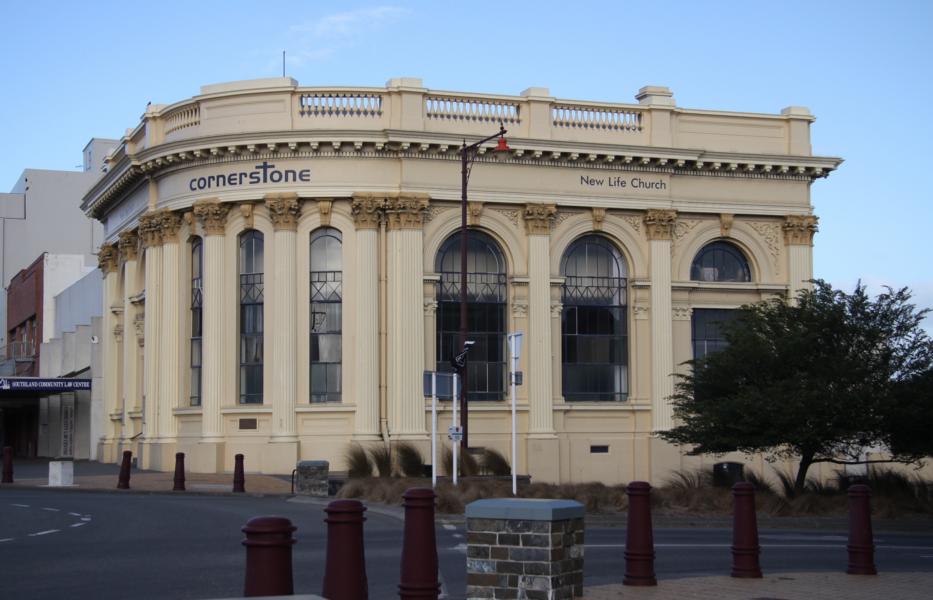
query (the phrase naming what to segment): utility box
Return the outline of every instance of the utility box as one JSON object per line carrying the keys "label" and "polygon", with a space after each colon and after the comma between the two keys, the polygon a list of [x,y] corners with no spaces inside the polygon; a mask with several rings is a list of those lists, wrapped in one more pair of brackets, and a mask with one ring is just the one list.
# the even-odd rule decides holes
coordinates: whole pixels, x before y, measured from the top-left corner
{"label": "utility box", "polygon": [[321,460],[313,460],[311,461],[300,461],[297,466],[295,490],[296,494],[318,497],[328,497],[329,462]]}
{"label": "utility box", "polygon": [[49,487],[53,487],[74,486],[73,461],[69,460],[58,460],[49,462]]}

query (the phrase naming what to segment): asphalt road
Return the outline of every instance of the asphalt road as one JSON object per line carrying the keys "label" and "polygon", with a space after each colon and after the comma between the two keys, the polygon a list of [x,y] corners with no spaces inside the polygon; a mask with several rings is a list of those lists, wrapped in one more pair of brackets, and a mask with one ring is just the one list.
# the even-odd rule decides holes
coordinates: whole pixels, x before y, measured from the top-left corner
{"label": "asphalt road", "polygon": [[[60,492],[56,491],[3,490],[0,494],[0,597],[24,599],[190,598],[195,599],[237,597],[242,591],[245,556],[240,529],[252,516],[276,514],[287,517],[298,527],[293,554],[295,593],[320,593],[325,558],[326,532],[321,505],[287,501],[280,497],[165,495]],[[656,571],[659,579],[729,573],[731,533],[728,529],[656,529]],[[760,534],[763,570],[767,573],[802,571],[842,571],[846,566],[845,532],[764,530]],[[396,518],[368,511],[365,526],[367,570],[371,598],[396,598],[403,524]],[[624,571],[624,529],[591,527],[586,532],[586,586],[621,582]],[[933,571],[933,535],[877,533],[876,563],[880,571]],[[441,576],[449,598],[462,598],[465,588],[465,549],[462,525],[437,524]]]}

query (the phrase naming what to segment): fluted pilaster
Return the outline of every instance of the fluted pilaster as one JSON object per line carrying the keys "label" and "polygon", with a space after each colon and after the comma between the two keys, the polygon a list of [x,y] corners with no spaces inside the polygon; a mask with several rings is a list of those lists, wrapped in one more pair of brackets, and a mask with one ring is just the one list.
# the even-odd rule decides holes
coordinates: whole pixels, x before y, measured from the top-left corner
{"label": "fluted pilaster", "polygon": [[794,302],[799,291],[811,289],[812,269],[812,245],[813,237],[818,228],[818,217],[811,215],[787,215],[783,227],[787,249],[788,267],[789,293],[792,301]]}
{"label": "fluted pilaster", "polygon": [[160,399],[161,376],[160,369],[161,349],[163,345],[162,310],[162,248],[161,215],[157,213],[148,213],[140,216],[139,229],[145,252],[145,287],[146,293],[144,331],[144,351],[144,437],[151,442],[160,436]]}
{"label": "fluted pilaster", "polygon": [[202,384],[202,442],[223,442],[223,425],[220,411],[223,387],[223,350],[224,304],[223,300],[224,280],[224,229],[229,206],[212,201],[202,201],[194,203],[193,212],[200,222],[204,231],[203,279],[202,284],[203,291]]}
{"label": "fluted pilaster", "polygon": [[556,215],[556,206],[535,204],[526,206],[524,213],[526,229],[528,236],[528,330],[527,347],[529,372],[525,380],[529,387],[530,434],[554,434],[553,411],[553,393],[551,373],[551,316],[549,238],[551,226]]}
{"label": "fluted pilaster", "polygon": [[424,348],[423,327],[423,216],[428,204],[427,197],[410,195],[387,199],[386,212],[388,231],[388,354],[387,359],[389,428],[392,435],[425,434],[424,408],[422,382]]}
{"label": "fluted pilaster", "polygon": [[160,219],[162,238],[162,277],[161,312],[162,334],[161,351],[158,371],[160,379],[159,416],[159,431],[162,438],[173,441],[177,435],[177,425],[173,410],[181,406],[181,388],[183,333],[179,310],[182,299],[180,295],[180,248],[178,234],[181,224],[181,216],[168,210],[161,212]]}
{"label": "fluted pilaster", "polygon": [[673,412],[668,398],[673,394],[673,371],[671,267],[671,249],[673,229],[676,221],[676,212],[672,210],[649,210],[644,218],[650,249],[651,304],[650,309],[652,363],[651,361],[652,384],[652,429],[656,431],[669,429],[672,425]]}
{"label": "fluted pilaster", "polygon": [[274,246],[273,281],[276,291],[274,295],[274,309],[272,317],[272,368],[273,384],[271,388],[273,414],[272,433],[273,441],[297,441],[296,405],[297,399],[297,331],[294,325],[297,321],[296,232],[297,222],[301,207],[295,194],[277,194],[267,196],[265,201],[274,227],[273,242]]}
{"label": "fluted pilaster", "polygon": [[122,330],[123,340],[123,387],[121,391],[122,430],[121,439],[126,440],[131,434],[128,412],[140,406],[141,402],[139,394],[137,359],[139,346],[135,343],[135,322],[137,311],[131,299],[139,291],[135,289],[138,264],[137,258],[138,250],[138,237],[135,231],[124,231],[118,236],[119,259],[122,265],[124,286],[123,303],[124,304]]}
{"label": "fluted pilaster", "polygon": [[115,333],[118,323],[118,316],[122,311],[115,314],[112,307],[116,304],[122,304],[119,286],[119,252],[116,245],[104,244],[98,253],[99,267],[104,277],[104,288],[102,312],[102,329],[101,344],[104,388],[103,393],[104,406],[108,417],[108,424],[106,438],[108,442],[119,439],[123,425],[118,421],[109,420],[109,416],[116,413],[119,408],[119,377],[117,371],[119,360],[118,354],[119,348]]}
{"label": "fluted pilaster", "polygon": [[355,433],[359,435],[374,435],[379,433],[379,368],[378,291],[377,253],[381,203],[372,197],[354,199],[352,209],[356,226],[356,258],[355,273],[358,283],[358,297],[355,303],[356,330],[359,342],[355,346],[355,370],[354,377],[357,391]]}

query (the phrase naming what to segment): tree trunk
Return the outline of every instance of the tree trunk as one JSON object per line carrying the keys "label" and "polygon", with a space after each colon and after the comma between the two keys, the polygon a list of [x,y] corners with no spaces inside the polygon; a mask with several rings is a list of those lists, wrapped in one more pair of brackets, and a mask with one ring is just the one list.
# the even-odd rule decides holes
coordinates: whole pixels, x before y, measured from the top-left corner
{"label": "tree trunk", "polygon": [[795,494],[801,494],[804,490],[808,468],[813,464],[814,452],[805,452],[801,454],[800,461],[795,481],[794,488]]}

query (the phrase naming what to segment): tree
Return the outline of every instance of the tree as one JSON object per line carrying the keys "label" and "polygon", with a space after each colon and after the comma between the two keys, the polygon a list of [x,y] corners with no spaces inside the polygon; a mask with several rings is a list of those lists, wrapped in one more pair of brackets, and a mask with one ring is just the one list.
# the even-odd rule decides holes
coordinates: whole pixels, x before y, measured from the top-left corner
{"label": "tree", "polygon": [[[669,441],[693,446],[689,454],[719,454],[734,451],[747,453],[764,452],[776,458],[799,458],[794,489],[802,491],[809,467],[814,463],[859,464],[870,462],[915,462],[930,452],[929,429],[920,432],[910,424],[918,409],[928,416],[933,412],[929,393],[933,360],[933,341],[919,325],[929,310],[916,310],[908,289],[890,290],[871,300],[860,283],[851,295],[834,289],[822,281],[815,281],[813,290],[803,290],[792,304],[779,298],[740,308],[735,320],[720,325],[727,348],[688,363],[690,372],[679,376],[672,399],[677,426],[658,435]],[[887,460],[860,460],[866,448],[880,446],[889,449]]]}

